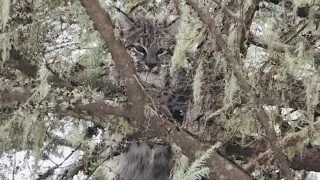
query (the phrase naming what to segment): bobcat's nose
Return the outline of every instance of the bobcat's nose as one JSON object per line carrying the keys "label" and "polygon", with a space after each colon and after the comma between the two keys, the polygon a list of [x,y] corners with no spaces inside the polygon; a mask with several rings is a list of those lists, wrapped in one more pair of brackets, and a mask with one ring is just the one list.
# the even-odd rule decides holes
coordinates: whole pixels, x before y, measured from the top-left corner
{"label": "bobcat's nose", "polygon": [[147,63],[147,65],[150,69],[151,71],[156,65],[157,67],[157,63]]}

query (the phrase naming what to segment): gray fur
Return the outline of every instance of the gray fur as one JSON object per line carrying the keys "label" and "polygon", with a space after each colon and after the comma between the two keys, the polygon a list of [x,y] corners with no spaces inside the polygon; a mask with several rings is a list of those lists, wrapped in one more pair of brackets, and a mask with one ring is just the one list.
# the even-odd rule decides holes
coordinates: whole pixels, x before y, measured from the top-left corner
{"label": "gray fur", "polygon": [[134,143],[129,147],[129,151],[124,155],[124,160],[122,168],[120,173],[120,177],[124,180],[165,180],[169,178],[170,172],[169,164],[170,156],[170,150],[163,146],[157,146],[152,154],[152,150],[145,144],[139,146],[135,143]]}
{"label": "gray fur", "polygon": [[[167,88],[172,88],[176,89],[176,85],[178,85],[179,78],[175,77],[171,80],[169,80],[169,67],[171,58],[173,54],[175,43],[175,34],[177,31],[177,20],[178,16],[169,16],[162,18],[131,17],[121,12],[119,14],[118,20],[125,46],[127,47],[133,58],[138,75],[141,81],[151,85],[159,90],[167,90]],[[170,157],[170,150],[164,146],[157,146],[152,150],[145,144],[140,145],[140,146],[135,143],[129,147],[128,152],[124,156],[121,163],[121,168],[120,177],[125,180],[168,180],[170,173],[169,163]],[[172,120],[173,117],[170,111],[175,112],[185,111],[186,107],[185,104],[180,105],[175,109],[174,103],[177,98],[172,96],[172,94],[166,94],[161,97],[157,103],[161,112]],[[185,74],[178,73],[180,74],[176,76],[185,76]],[[168,108],[168,104],[173,107]],[[174,85],[171,83],[177,83]]]}
{"label": "gray fur", "polygon": [[175,34],[177,29],[178,21],[177,23],[178,16],[168,16],[164,18],[147,17],[131,17],[123,13],[119,13],[118,22],[120,26],[123,39],[126,46],[130,51],[133,55],[133,59],[139,76],[141,80],[162,89],[165,88],[166,77],[169,73],[168,68],[173,53],[174,47],[176,43],[175,38]]}
{"label": "gray fur", "polygon": [[[142,82],[148,84],[161,91],[167,91],[169,87],[171,92],[174,88],[175,90],[177,85],[182,85],[177,81],[181,81],[181,76],[186,76],[178,71],[171,79],[169,71],[170,61],[173,54],[174,48],[176,42],[175,37],[179,25],[178,16],[171,15],[160,18],[150,17],[140,17],[142,16],[132,17],[120,11],[118,18],[118,22],[121,29],[123,39],[126,46],[130,51],[134,60],[136,69],[139,77]],[[171,94],[166,96],[167,100],[158,103],[158,108],[162,114],[166,115],[168,118],[173,119],[172,112],[176,114],[177,110],[173,110],[176,103]],[[185,110],[186,105],[181,106],[179,101],[178,103],[179,109]],[[170,109],[167,107],[170,101]]]}

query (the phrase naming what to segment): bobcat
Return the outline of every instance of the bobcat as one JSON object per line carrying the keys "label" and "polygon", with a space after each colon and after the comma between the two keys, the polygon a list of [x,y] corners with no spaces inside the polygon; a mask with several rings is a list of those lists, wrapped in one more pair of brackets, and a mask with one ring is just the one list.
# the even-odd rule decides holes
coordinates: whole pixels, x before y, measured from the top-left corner
{"label": "bobcat", "polygon": [[[159,109],[163,110],[163,114],[170,118],[175,118],[176,114],[180,115],[182,111],[186,110],[185,100],[175,94],[172,90],[177,84],[173,85],[171,83],[178,80],[170,80],[169,68],[171,58],[173,54],[176,41],[174,36],[177,32],[177,28],[179,17],[177,16],[168,16],[160,18],[139,16],[133,18],[119,10],[119,15],[118,20],[121,31],[121,35],[127,48],[130,52],[134,62],[137,73],[141,81],[161,91],[165,90],[169,92],[162,94],[161,93],[159,102],[161,103]],[[153,151],[153,156],[151,150],[147,145],[143,144],[139,146],[137,143],[130,146],[128,151],[120,161],[121,167],[120,177],[125,180],[167,180],[170,174],[169,162],[170,158],[170,151],[168,147],[160,146],[156,146]],[[181,93],[181,88],[176,90],[176,93]],[[175,102],[175,100],[180,98],[180,102]],[[177,79],[181,79],[179,76]]]}
{"label": "bobcat", "polygon": [[175,43],[175,34],[177,30],[178,20],[178,16],[169,16],[161,18],[148,17],[148,18],[139,16],[134,18],[132,18],[122,12],[121,11],[118,20],[121,30],[121,34],[125,42],[124,41],[125,46],[129,49],[132,54],[136,69],[139,76],[141,80],[157,88],[164,89],[167,84],[166,83],[167,78],[168,74],[168,68],[170,61],[171,57],[173,54]]}
{"label": "bobcat", "polygon": [[[173,76],[169,77],[169,71],[170,61],[173,54],[176,41],[175,36],[178,30],[179,21],[179,17],[174,15],[159,18],[151,17],[142,17],[140,16],[133,18],[119,10],[120,14],[118,20],[121,30],[121,34],[125,42],[124,42],[126,46],[131,52],[138,75],[141,81],[159,90],[165,94],[164,96],[158,95],[159,99],[156,101],[162,103],[160,109],[165,109],[161,108],[165,104],[170,109],[171,114],[164,112],[168,117],[176,119],[182,120],[187,106],[185,102],[190,99],[191,89],[190,84],[192,83],[186,81],[186,71],[182,69],[176,71]],[[166,98],[166,102],[162,100]]]}

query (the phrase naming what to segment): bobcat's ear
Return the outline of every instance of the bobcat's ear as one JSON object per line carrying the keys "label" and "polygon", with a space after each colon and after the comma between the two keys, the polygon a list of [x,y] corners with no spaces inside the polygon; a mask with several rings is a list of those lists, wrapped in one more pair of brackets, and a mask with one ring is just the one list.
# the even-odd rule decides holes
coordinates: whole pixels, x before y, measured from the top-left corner
{"label": "bobcat's ear", "polygon": [[165,20],[166,28],[170,34],[174,35],[178,32],[180,21],[180,16],[176,15],[171,15],[167,16]]}
{"label": "bobcat's ear", "polygon": [[169,27],[173,25],[178,23],[180,16],[176,15],[171,15],[167,16],[167,20],[166,18],[167,22],[167,26]]}
{"label": "bobcat's ear", "polygon": [[127,14],[120,10],[121,9],[116,8],[118,11],[119,12],[117,16],[117,20],[119,24],[121,29],[125,31],[126,30],[128,30],[134,27],[135,26],[134,23],[133,19]]}

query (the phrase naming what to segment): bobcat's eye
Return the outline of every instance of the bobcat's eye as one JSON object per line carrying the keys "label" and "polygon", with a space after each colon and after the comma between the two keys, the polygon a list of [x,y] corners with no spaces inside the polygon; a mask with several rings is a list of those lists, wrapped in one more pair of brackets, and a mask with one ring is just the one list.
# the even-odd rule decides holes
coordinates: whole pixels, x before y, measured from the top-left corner
{"label": "bobcat's eye", "polygon": [[175,48],[175,46],[171,46],[170,48],[169,46],[168,53],[168,54],[173,55]]}
{"label": "bobcat's eye", "polygon": [[139,53],[146,54],[146,51],[142,46],[138,45],[136,47],[135,45],[135,50]]}
{"label": "bobcat's eye", "polygon": [[165,49],[163,48],[159,48],[156,53],[158,54],[156,55],[163,55],[165,53]]}

